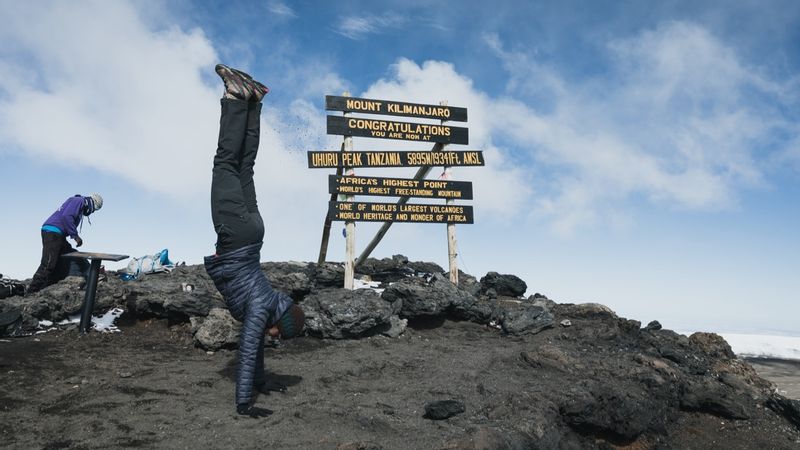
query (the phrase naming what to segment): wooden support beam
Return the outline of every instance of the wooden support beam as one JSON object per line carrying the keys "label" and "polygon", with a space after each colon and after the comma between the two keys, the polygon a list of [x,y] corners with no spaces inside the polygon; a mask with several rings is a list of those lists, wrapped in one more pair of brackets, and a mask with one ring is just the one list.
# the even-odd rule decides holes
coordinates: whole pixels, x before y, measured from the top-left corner
{"label": "wooden support beam", "polygon": [[[332,223],[331,217],[327,214],[326,215],[323,227],[322,235],[319,253],[317,264],[323,264],[326,260],[329,243],[330,231]],[[332,193],[329,201],[337,201],[337,193]],[[343,169],[341,168],[337,168],[336,175],[342,175]],[[340,150],[343,151],[344,145],[343,143]]]}
{"label": "wooden support beam", "polygon": [[[354,286],[355,260],[355,221],[346,221],[345,226],[346,248],[345,265],[344,288],[352,290]],[[349,152],[353,151],[353,136],[345,136],[343,141],[342,152]],[[353,167],[344,167],[343,174],[347,176],[351,176],[355,174]],[[344,201],[354,201],[355,196],[351,195],[346,195]],[[343,97],[350,97],[349,92],[344,92]],[[347,117],[351,114],[344,111],[343,117]]]}

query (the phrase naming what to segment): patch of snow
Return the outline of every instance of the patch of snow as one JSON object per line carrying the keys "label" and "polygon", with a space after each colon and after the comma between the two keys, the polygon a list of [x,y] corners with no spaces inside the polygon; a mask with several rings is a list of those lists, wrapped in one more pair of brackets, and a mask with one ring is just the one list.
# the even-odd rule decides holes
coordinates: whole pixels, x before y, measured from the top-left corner
{"label": "patch of snow", "polygon": [[[91,319],[93,330],[103,332],[121,332],[114,323],[118,317],[120,317],[123,313],[125,311],[119,308],[115,308],[110,310],[101,316],[93,316]],[[56,323],[61,326],[72,324],[78,324],[80,321],[80,314],[69,315],[69,318]],[[39,327],[50,327],[53,323],[45,320],[39,322]],[[38,330],[36,334],[47,332],[58,328],[52,327],[42,330]]]}
{"label": "patch of snow", "polygon": [[366,281],[359,279],[354,279],[354,289],[371,289],[380,294],[385,290],[377,287],[382,283],[375,281]]}
{"label": "patch of snow", "polygon": [[92,317],[92,321],[93,329],[97,331],[104,332],[121,332],[114,323],[118,317],[120,317],[123,313],[125,311],[119,308],[114,308],[105,313],[103,316],[97,317]]}
{"label": "patch of snow", "polygon": [[74,314],[69,316],[68,315],[68,319],[65,319],[57,323],[57,325],[66,325],[75,323],[76,324],[80,322],[80,314]]}
{"label": "patch of snow", "polygon": [[412,275],[406,275],[406,277],[410,277],[413,276],[419,278],[421,278],[425,280],[425,282],[429,282],[433,279],[434,274],[426,272],[416,272]]}

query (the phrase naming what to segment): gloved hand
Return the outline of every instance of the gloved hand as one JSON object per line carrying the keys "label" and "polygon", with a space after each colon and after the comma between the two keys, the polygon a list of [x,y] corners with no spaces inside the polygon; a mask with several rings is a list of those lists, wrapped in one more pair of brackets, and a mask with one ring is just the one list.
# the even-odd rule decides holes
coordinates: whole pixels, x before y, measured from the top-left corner
{"label": "gloved hand", "polygon": [[276,381],[265,381],[264,383],[256,385],[255,387],[257,391],[263,394],[267,394],[267,395],[271,392],[286,392],[287,386],[283,385],[283,384]]}
{"label": "gloved hand", "polygon": [[82,239],[79,237],[75,237],[76,247],[81,247],[83,243]]}
{"label": "gloved hand", "polygon": [[253,406],[246,404],[238,404],[237,407],[237,412],[239,415],[243,415],[247,416],[251,418],[262,418],[267,417],[273,413],[273,411],[265,408],[261,408]]}

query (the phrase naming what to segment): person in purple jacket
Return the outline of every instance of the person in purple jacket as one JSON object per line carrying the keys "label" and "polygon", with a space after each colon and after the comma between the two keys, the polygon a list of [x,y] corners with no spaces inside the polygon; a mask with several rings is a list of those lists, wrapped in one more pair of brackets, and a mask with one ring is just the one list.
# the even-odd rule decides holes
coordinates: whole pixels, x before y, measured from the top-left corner
{"label": "person in purple jacket", "polygon": [[60,258],[63,254],[75,251],[65,238],[70,237],[75,243],[78,248],[84,243],[78,233],[78,228],[83,218],[102,208],[103,200],[99,194],[94,193],[88,196],[76,195],[67,199],[44,223],[41,229],[42,245],[42,256],[40,264],[30,284],[27,289],[27,293],[34,293],[65,278],[69,271],[69,264]]}

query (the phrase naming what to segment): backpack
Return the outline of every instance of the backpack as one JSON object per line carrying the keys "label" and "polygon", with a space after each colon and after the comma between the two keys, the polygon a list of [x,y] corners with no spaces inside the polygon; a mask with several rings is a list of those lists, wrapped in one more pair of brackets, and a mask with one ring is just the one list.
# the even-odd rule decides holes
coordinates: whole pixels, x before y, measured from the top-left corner
{"label": "backpack", "polygon": [[25,293],[26,285],[18,281],[2,277],[2,274],[0,274],[0,299],[18,295],[24,295]]}
{"label": "backpack", "polygon": [[168,258],[168,249],[164,249],[154,254],[132,258],[127,267],[120,276],[121,279],[127,281],[140,279],[147,274],[163,272],[171,272],[175,266]]}

